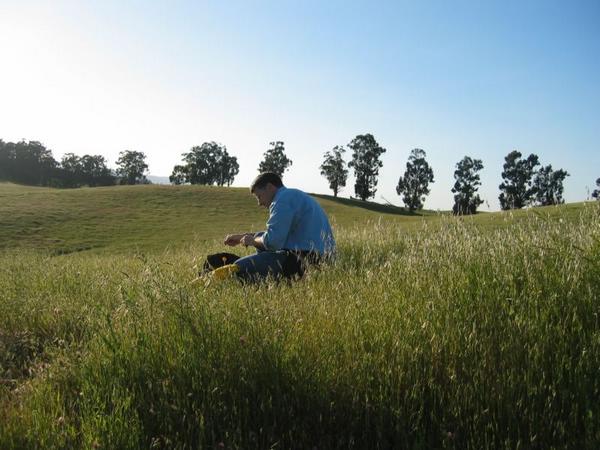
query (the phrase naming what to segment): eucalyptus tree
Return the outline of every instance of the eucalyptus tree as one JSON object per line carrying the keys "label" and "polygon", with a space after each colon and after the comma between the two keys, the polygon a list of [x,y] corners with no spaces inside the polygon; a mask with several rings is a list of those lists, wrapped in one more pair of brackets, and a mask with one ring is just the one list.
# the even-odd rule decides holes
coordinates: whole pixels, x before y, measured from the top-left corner
{"label": "eucalyptus tree", "polygon": [[357,135],[347,146],[353,151],[352,158],[348,166],[354,169],[355,181],[355,193],[362,201],[375,196],[379,170],[383,164],[380,159],[381,155],[386,152],[385,148],[381,147],[375,139],[372,134],[367,134],[363,135]]}
{"label": "eucalyptus tree", "polygon": [[320,167],[321,171],[321,175],[325,176],[328,180],[330,189],[332,189],[334,193],[334,197],[336,197],[341,188],[346,186],[346,184],[348,173],[348,169],[346,169],[346,164],[343,158],[343,154],[347,150],[342,146],[335,146],[332,150],[325,153],[324,156],[324,160]]}
{"label": "eucalyptus tree", "polygon": [[483,168],[483,162],[479,159],[474,159],[466,155],[463,159],[456,164],[456,169],[454,173],[455,183],[451,191],[455,194],[454,197],[453,214],[460,215],[475,214],[478,207],[483,201],[476,192],[481,184],[479,173]]}
{"label": "eucalyptus tree", "polygon": [[434,182],[434,178],[433,171],[426,160],[426,152],[422,149],[416,148],[411,151],[409,156],[404,175],[400,177],[396,189],[397,195],[402,195],[402,199],[406,206],[412,211],[423,208],[424,203],[426,196],[430,193],[429,184]]}
{"label": "eucalyptus tree", "polygon": [[171,183],[176,184],[182,184],[186,183],[195,184],[211,185],[215,184],[221,186],[225,185],[230,186],[233,182],[235,177],[239,172],[239,165],[236,157],[229,155],[226,147],[213,141],[204,143],[200,146],[195,146],[191,148],[189,152],[182,154],[184,164],[175,166],[172,173],[169,178]]}
{"label": "eucalyptus tree", "polygon": [[145,173],[149,167],[146,163],[146,156],[143,152],[126,150],[119,153],[119,158],[116,162],[117,166],[116,174],[121,178],[121,183],[124,184],[131,185],[145,183],[146,179]]}
{"label": "eucalyptus tree", "polygon": [[535,198],[536,189],[533,183],[533,177],[536,172],[536,168],[539,164],[538,156],[534,154],[530,154],[526,159],[522,159],[522,154],[515,150],[506,155],[502,174],[503,182],[498,186],[502,193],[498,196],[502,210],[513,209],[520,209],[532,203]]}
{"label": "eucalyptus tree", "polygon": [[564,203],[564,200],[562,196],[564,190],[563,183],[569,173],[562,169],[557,170],[553,170],[551,165],[539,168],[534,178],[533,185],[535,192],[536,203],[542,206],[554,205]]}
{"label": "eucalyptus tree", "polygon": [[292,161],[286,156],[284,142],[282,141],[269,142],[271,147],[263,154],[263,161],[260,162],[258,169],[259,173],[270,172],[275,173],[281,177],[282,177],[284,172],[292,165]]}

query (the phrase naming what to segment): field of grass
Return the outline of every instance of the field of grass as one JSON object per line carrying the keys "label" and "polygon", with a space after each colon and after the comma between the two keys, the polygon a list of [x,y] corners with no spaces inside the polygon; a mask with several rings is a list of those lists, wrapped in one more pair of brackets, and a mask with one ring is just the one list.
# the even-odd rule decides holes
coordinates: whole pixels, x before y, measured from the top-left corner
{"label": "field of grass", "polygon": [[[438,214],[412,216],[398,210],[387,213],[328,198],[319,199],[334,219],[340,257],[334,264],[311,271],[301,283],[242,287],[233,280],[208,286],[191,282],[204,255],[222,249],[218,241],[230,229],[259,229],[266,217],[246,191],[199,188],[140,187],[55,191],[0,184],[0,429],[0,448],[409,448],[540,448],[596,449],[600,444],[600,209],[595,203],[515,213],[496,213],[461,219]],[[98,236],[89,250],[70,253],[57,250],[78,245],[91,235]],[[243,214],[227,214],[234,204]],[[78,227],[65,225],[64,216]]]}
{"label": "field of grass", "polygon": [[[135,251],[160,251],[223,238],[228,232],[262,230],[267,217],[267,210],[257,207],[256,201],[246,188],[226,188],[199,186],[122,186],[102,188],[56,189],[22,186],[0,182],[0,249],[21,248],[48,250],[58,254],[66,254],[81,251],[120,253]],[[420,215],[406,213],[400,208],[388,207],[373,203],[338,199],[328,196],[319,196],[319,200],[334,223],[343,226],[366,220],[418,220]]]}

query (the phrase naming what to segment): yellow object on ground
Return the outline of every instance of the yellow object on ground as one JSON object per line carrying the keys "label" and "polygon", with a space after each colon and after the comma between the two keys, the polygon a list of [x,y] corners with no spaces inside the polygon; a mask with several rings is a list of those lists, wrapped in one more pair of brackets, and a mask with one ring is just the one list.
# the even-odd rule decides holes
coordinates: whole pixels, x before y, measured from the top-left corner
{"label": "yellow object on ground", "polygon": [[211,279],[220,281],[229,278],[239,271],[239,267],[235,264],[229,264],[216,269],[211,272]]}

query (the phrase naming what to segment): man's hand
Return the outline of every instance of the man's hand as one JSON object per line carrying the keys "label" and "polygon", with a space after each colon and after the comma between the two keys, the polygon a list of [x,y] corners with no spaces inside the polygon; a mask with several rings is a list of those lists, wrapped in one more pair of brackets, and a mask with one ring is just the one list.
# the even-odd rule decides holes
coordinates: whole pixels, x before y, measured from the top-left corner
{"label": "man's hand", "polygon": [[264,248],[263,242],[261,237],[256,238],[254,233],[246,233],[244,234],[237,234],[227,235],[224,241],[224,244],[230,246],[243,245],[247,247],[252,246],[259,248]]}
{"label": "man's hand", "polygon": [[225,237],[224,244],[230,246],[234,246],[238,245],[242,243],[242,239],[248,234],[231,234],[233,235],[228,235]]}
{"label": "man's hand", "polygon": [[254,246],[255,244],[255,239],[254,234],[247,234],[243,235],[241,240],[241,244],[247,247],[250,246]]}

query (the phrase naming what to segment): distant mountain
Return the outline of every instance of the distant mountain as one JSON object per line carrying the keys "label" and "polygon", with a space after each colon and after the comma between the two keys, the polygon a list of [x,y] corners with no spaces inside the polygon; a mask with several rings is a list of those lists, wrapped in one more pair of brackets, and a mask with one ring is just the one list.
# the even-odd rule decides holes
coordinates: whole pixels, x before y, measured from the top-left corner
{"label": "distant mountain", "polygon": [[148,176],[145,177],[154,184],[170,184],[169,177],[165,176],[146,175]]}

